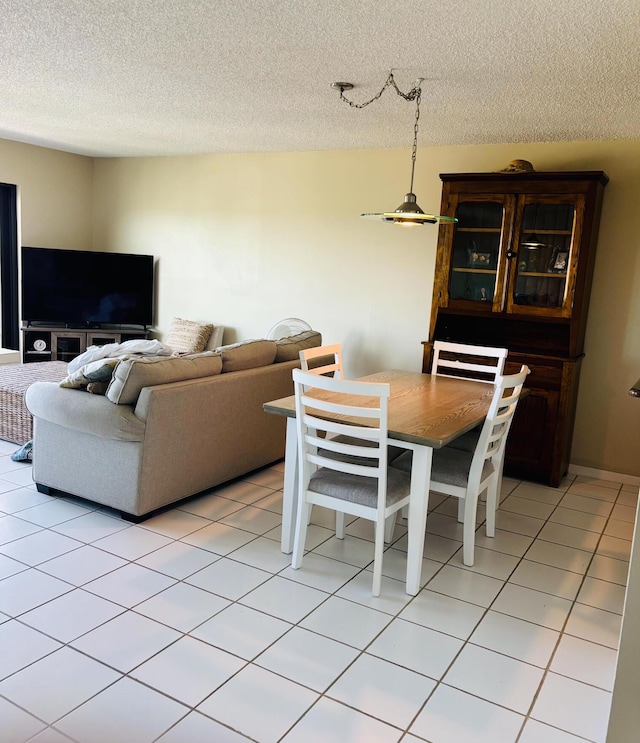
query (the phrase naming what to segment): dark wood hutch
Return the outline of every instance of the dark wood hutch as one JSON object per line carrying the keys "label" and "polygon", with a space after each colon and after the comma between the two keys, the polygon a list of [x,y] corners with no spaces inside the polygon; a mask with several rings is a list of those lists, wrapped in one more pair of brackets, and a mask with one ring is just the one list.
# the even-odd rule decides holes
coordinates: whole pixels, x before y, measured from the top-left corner
{"label": "dark wood hutch", "polygon": [[458,223],[440,223],[430,325],[430,342],[423,342],[423,372],[429,372],[433,339],[509,348],[505,373],[515,373],[523,363],[532,369],[526,385],[530,394],[520,402],[508,440],[504,474],[557,486],[568,469],[593,269],[603,193],[608,178],[603,171],[580,172],[540,172],[441,174],[443,185],[441,214],[457,217]]}

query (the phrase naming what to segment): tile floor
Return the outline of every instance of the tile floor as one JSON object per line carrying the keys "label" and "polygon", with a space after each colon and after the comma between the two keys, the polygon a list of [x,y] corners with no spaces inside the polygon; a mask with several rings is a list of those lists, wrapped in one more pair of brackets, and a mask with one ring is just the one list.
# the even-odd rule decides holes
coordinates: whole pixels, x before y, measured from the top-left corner
{"label": "tile floor", "polygon": [[466,569],[461,562],[461,529],[455,518],[455,503],[432,494],[420,595],[410,598],[404,591],[406,528],[399,524],[385,557],[382,596],[371,597],[372,530],[369,522],[353,521],[343,543],[334,538],[329,514],[316,507],[302,570],[292,571],[279,546],[283,465],[256,472],[135,526],[121,520],[112,512],[80,499],[43,497],[32,485],[30,465],[9,460],[15,446],[0,441],[0,737],[4,743],[154,743],[241,743],[245,741],[300,743],[572,743],[605,741],[638,488],[571,476],[558,490],[505,478],[496,538],[485,538],[481,506],[475,567]]}

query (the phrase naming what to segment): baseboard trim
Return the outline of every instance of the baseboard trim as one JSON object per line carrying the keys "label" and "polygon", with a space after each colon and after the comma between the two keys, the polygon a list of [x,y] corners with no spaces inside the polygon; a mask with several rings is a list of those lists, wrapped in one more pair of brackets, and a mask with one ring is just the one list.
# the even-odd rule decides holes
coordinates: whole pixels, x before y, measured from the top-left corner
{"label": "baseboard trim", "polygon": [[578,465],[570,464],[568,470],[570,474],[586,477],[598,480],[612,481],[628,485],[636,486],[640,488],[640,477],[591,468]]}

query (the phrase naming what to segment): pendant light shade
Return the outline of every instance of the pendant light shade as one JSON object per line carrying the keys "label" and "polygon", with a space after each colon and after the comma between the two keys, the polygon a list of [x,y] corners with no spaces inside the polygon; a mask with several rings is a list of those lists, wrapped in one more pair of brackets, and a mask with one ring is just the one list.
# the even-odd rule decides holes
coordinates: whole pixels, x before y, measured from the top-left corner
{"label": "pendant light shade", "polygon": [[344,96],[344,91],[353,89],[353,84],[345,82],[337,82],[332,84],[333,88],[339,90],[341,99],[354,108],[363,108],[379,98],[388,86],[392,86],[398,95],[408,101],[416,101],[416,108],[412,154],[411,178],[409,192],[405,194],[403,203],[398,206],[393,212],[373,213],[362,213],[362,218],[377,219],[390,223],[408,226],[414,225],[433,224],[440,222],[457,222],[457,218],[425,213],[417,203],[416,196],[413,192],[414,175],[417,150],[418,123],[420,115],[421,85],[422,79],[418,80],[412,89],[406,94],[399,90],[391,71],[386,82],[378,94],[368,101],[360,104],[355,103]]}

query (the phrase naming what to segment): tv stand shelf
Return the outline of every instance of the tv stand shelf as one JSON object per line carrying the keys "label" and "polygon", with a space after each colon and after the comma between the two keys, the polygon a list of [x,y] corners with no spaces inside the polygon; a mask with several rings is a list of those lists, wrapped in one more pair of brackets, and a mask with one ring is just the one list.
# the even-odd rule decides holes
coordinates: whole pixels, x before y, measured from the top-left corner
{"label": "tv stand shelf", "polygon": [[128,340],[149,338],[149,330],[123,327],[104,329],[89,328],[73,329],[63,326],[29,325],[23,325],[21,329],[23,337],[23,363],[46,361],[70,361],[82,353],[89,347],[93,345],[105,345],[109,343],[120,343]]}

